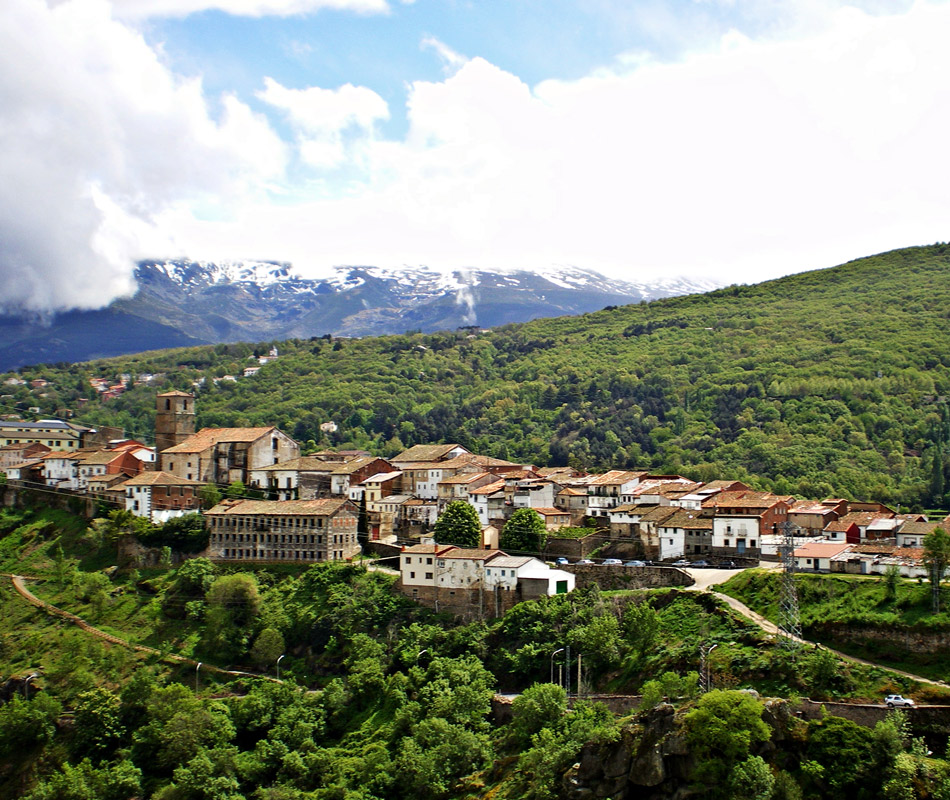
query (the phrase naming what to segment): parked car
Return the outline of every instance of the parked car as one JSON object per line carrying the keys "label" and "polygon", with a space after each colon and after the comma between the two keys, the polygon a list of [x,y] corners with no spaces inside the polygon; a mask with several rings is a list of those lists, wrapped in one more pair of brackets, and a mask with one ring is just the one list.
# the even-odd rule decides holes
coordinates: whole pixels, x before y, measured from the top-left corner
{"label": "parked car", "polygon": [[672,566],[677,567],[687,567],[691,566],[691,562],[685,559],[681,559],[673,562]]}
{"label": "parked car", "polygon": [[646,562],[639,560],[631,560],[623,563],[624,566],[629,567],[642,567],[646,566]]}
{"label": "parked car", "polygon": [[699,560],[692,563],[691,567],[700,568],[707,568],[711,566],[707,561],[703,560]]}
{"label": "parked car", "polygon": [[887,695],[884,702],[889,708],[900,707],[913,707],[915,704],[913,700],[897,694]]}
{"label": "parked car", "polygon": [[576,562],[579,565],[593,565],[594,563],[592,560],[584,558]]}
{"label": "parked car", "polygon": [[615,558],[607,558],[602,561],[602,565],[607,566],[621,566],[623,562],[619,559]]}
{"label": "parked car", "polygon": [[568,559],[564,557],[560,557],[556,558],[555,563],[557,566],[566,565],[570,563]]}

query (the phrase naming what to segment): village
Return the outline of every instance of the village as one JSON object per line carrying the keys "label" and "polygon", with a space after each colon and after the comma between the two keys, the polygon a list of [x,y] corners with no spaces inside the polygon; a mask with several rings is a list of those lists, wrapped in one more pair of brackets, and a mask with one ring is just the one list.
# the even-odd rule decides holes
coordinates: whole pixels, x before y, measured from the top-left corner
{"label": "village", "polygon": [[[437,608],[443,593],[474,592],[463,602],[473,605],[495,604],[497,614],[521,598],[572,591],[576,574],[560,568],[573,562],[605,569],[637,569],[652,564],[683,566],[754,566],[761,560],[778,560],[783,537],[791,525],[796,570],[878,575],[895,566],[904,577],[925,577],[922,539],[936,527],[950,529],[950,517],[935,524],[923,514],[902,513],[879,502],[838,499],[801,499],[754,490],[743,482],[725,479],[699,483],[682,476],[627,469],[590,474],[568,467],[540,467],[479,455],[458,444],[418,444],[386,460],[360,450],[319,451],[302,456],[300,444],[275,427],[195,429],[195,394],[170,390],[156,395],[155,446],[122,437],[120,430],[95,429],[66,420],[0,420],[0,468],[9,484],[92,497],[156,524],[190,513],[201,513],[210,536],[206,556],[217,562],[282,563],[352,560],[366,550],[398,554],[403,592]],[[442,544],[431,539],[437,519],[451,502],[469,503],[480,521],[481,539],[477,550]],[[519,509],[533,509],[543,522],[548,538],[544,552],[511,554],[498,549],[506,521]],[[587,559],[594,552],[614,558]]]}

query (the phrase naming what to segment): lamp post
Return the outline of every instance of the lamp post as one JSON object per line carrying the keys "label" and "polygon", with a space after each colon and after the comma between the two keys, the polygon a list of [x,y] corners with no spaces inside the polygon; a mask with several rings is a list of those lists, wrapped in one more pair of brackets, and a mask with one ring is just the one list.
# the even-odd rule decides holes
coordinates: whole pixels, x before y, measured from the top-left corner
{"label": "lamp post", "polygon": [[554,685],[554,659],[557,654],[564,652],[564,648],[560,648],[552,653],[550,657],[550,683]]}
{"label": "lamp post", "polygon": [[416,665],[418,665],[419,659],[422,655],[430,651],[427,650],[429,649],[423,649],[418,652],[415,661],[416,661]]}
{"label": "lamp post", "polygon": [[279,682],[280,679],[280,664],[281,660],[285,657],[285,654],[281,654],[283,655],[279,656],[276,662],[276,677]]}
{"label": "lamp post", "polygon": [[198,662],[196,666],[195,679],[195,693],[199,692],[199,672],[203,662]]}
{"label": "lamp post", "polygon": [[710,675],[708,661],[709,654],[718,646],[718,642],[709,646],[700,646],[700,653],[701,657],[700,666],[700,674],[701,688],[704,693],[710,691]]}

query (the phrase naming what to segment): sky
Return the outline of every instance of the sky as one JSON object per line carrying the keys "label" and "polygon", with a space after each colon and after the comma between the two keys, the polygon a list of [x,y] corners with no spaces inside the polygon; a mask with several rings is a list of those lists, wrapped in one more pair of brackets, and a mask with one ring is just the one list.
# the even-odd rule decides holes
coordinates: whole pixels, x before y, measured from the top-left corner
{"label": "sky", "polygon": [[680,276],[726,284],[754,282],[897,248],[947,240],[950,209],[950,2],[893,0],[846,3],[832,0],[159,0],[3,0],[0,42],[0,307],[37,312],[99,307],[134,290],[133,265],[141,258],[254,259],[290,262],[302,276],[320,276],[336,265],[427,266],[438,269],[584,267],[633,282]]}

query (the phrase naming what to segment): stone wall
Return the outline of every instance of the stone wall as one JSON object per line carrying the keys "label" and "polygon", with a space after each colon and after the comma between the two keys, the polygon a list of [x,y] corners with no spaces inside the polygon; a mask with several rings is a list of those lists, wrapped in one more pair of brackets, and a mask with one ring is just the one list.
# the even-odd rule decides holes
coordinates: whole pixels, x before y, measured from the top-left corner
{"label": "stone wall", "polygon": [[596,585],[603,589],[617,590],[623,589],[665,588],[669,587],[690,586],[696,582],[687,572],[677,568],[649,566],[645,567],[634,567],[568,564],[557,568],[574,573],[576,577],[576,588],[582,588],[591,585]]}
{"label": "stone wall", "polygon": [[928,654],[944,656],[950,656],[950,627],[911,628],[898,626],[890,627],[880,626],[868,627],[829,622],[809,626],[807,632],[810,637],[829,642],[858,645],[873,651],[877,649],[893,657],[908,654]]}
{"label": "stone wall", "polygon": [[[798,715],[807,720],[819,719],[825,714],[848,719],[861,726],[871,728],[894,711],[883,705],[853,704],[830,702],[825,703],[804,699],[798,705]],[[950,705],[921,705],[901,710],[906,715],[913,735],[924,736],[932,747],[944,748],[950,731]]]}
{"label": "stone wall", "polygon": [[520,591],[507,591],[499,587],[494,589],[437,587],[429,586],[417,586],[403,587],[400,580],[396,585],[403,594],[421,604],[441,613],[448,613],[467,621],[500,617],[517,604],[526,599]]}
{"label": "stone wall", "polygon": [[565,538],[550,536],[547,541],[543,557],[549,561],[559,557],[578,559],[586,557],[597,549],[603,544],[609,540],[606,535],[592,534],[581,538]]}
{"label": "stone wall", "polygon": [[[9,481],[2,489],[2,501],[4,506],[10,508],[23,508],[28,507],[61,509],[88,519],[92,519],[99,515],[99,500],[95,497],[88,494],[80,494],[69,491],[53,489],[40,489],[26,488],[20,485],[18,481]],[[116,507],[114,503],[108,503],[110,509]]]}

